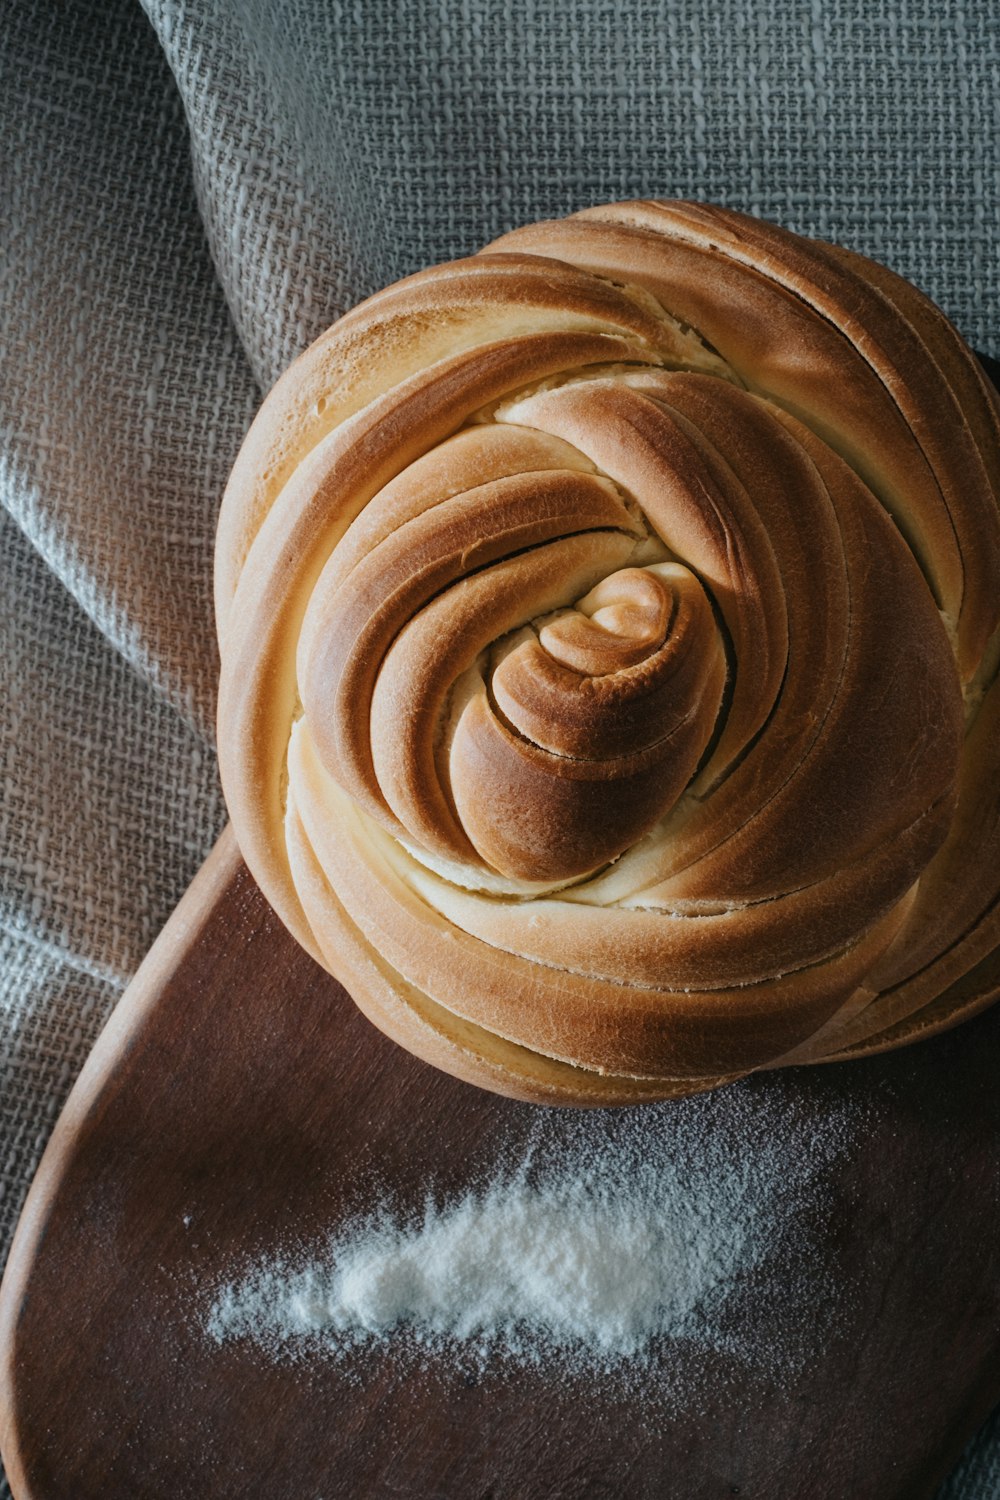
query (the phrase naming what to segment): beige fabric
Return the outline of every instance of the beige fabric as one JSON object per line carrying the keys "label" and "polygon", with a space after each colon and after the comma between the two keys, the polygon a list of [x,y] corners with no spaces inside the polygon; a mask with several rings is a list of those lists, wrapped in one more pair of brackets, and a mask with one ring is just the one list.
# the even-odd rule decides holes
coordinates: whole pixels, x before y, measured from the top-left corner
{"label": "beige fabric", "polygon": [[[0,1246],[5,1246],[47,1133],[103,1019],[223,823],[212,744],[216,659],[209,599],[213,526],[224,478],[262,390],[307,341],[363,294],[426,263],[469,251],[516,223],[603,200],[646,194],[699,196],[755,211],[882,258],[931,292],[975,344],[997,353],[997,78],[1000,14],[990,2],[816,0],[581,3],[568,15],[556,1],[416,0],[146,0],[148,20],[133,0],[31,0],[3,18],[0,185],[0,934]],[[985,1497],[1000,1488],[1000,1448],[986,1440],[947,1497]]]}

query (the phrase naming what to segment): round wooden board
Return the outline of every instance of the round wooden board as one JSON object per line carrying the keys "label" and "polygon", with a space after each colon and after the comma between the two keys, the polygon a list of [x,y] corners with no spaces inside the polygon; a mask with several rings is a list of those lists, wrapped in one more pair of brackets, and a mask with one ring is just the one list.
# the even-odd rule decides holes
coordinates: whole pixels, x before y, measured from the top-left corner
{"label": "round wooden board", "polygon": [[[31,1193],[11,1256],[2,1293],[2,1447],[17,1500],[335,1500],[506,1500],[738,1496],[777,1500],[891,1500],[929,1495],[1000,1393],[1000,1010],[905,1051],[832,1067],[760,1075],[738,1086],[762,1112],[779,1105],[811,1137],[845,1109],[866,1123],[833,1162],[825,1189],[829,1208],[811,1305],[788,1288],[799,1353],[793,1369],[689,1347],[662,1358],[629,1384],[594,1376],[569,1380],[556,1364],[475,1372],[443,1357],[418,1364],[383,1349],[360,1359],[273,1360],[245,1340],[217,1345],[205,1336],[198,1297],[295,1230],[320,1239],[354,1207],[366,1163],[400,1202],[415,1204],[428,1180],[453,1193],[528,1135],[536,1110],[471,1089],[418,1063],[372,1030],[340,989],[285,935],[225,834],[112,1017],[62,1116]],[[606,1115],[574,1116],[599,1132]]]}

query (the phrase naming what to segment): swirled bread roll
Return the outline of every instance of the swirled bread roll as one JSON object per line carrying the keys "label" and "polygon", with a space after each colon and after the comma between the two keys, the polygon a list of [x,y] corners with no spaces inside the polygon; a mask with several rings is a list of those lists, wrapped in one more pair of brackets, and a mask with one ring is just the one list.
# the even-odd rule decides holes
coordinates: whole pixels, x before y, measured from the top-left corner
{"label": "swirled bread roll", "polygon": [[222,657],[219,744],[223,782],[240,846],[256,879],[289,928],[389,1036],[451,1074],[536,1101],[600,1104],[679,1096],[758,1069],[892,1047],[960,1020],[996,995],[1000,936],[1000,550],[998,401],[977,362],[940,312],[909,284],[859,256],[730,211],[681,201],[604,206],[510,233],[479,255],[423,272],[374,296],[332,327],[288,370],[265,401],[238,459],[222,506],[217,549],[217,605]]}

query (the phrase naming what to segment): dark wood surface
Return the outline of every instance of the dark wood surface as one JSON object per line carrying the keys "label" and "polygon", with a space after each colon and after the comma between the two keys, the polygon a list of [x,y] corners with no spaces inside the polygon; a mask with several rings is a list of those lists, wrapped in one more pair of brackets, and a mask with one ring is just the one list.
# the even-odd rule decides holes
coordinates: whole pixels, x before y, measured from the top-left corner
{"label": "dark wood surface", "polygon": [[834,1067],[761,1075],[741,1087],[794,1113],[809,1132],[846,1107],[871,1122],[833,1165],[827,1189],[836,1205],[821,1253],[828,1276],[795,1378],[695,1350],[674,1356],[699,1368],[666,1408],[654,1399],[662,1369],[628,1391],[599,1378],[566,1383],[554,1368],[470,1375],[440,1359],[421,1369],[384,1353],[344,1364],[331,1356],[292,1364],[265,1358],[248,1343],[212,1345],[191,1313],[199,1291],[297,1227],[320,1238],[352,1206],[360,1163],[373,1163],[401,1201],[417,1201],[428,1178],[452,1190],[531,1128],[533,1108],[494,1097],[435,1073],[383,1039],[279,926],[225,835],[113,1015],[62,1116],[29,1198],[2,1291],[2,1449],[17,1500],[356,1500],[532,1500],[543,1497],[764,1497],[768,1500],[890,1500],[929,1495],[1000,1394],[1000,1068],[1000,1010],[907,1051]]}

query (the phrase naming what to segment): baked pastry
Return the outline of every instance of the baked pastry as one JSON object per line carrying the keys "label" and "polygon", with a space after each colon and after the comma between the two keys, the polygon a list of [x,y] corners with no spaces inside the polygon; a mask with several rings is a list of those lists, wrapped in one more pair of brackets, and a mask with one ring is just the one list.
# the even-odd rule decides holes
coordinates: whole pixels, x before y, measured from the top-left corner
{"label": "baked pastry", "polygon": [[225,793],[245,861],[284,922],[381,1029],[428,1062],[485,1087],[539,1102],[602,1104],[680,1096],[764,1067],[835,1059],[904,1044],[983,1008],[1000,988],[1000,510],[1000,406],[979,364],[937,308],[907,282],[858,255],[728,210],[685,202],[629,202],[519,229],[471,258],[433,268],[380,292],[338,322],[291,366],[262,405],[226,488],[217,539],[217,604],[222,660],[218,745]]}

